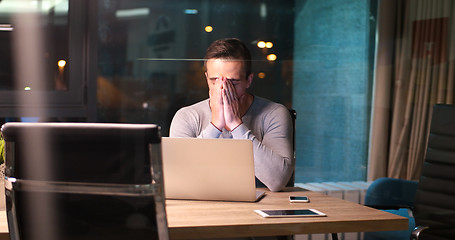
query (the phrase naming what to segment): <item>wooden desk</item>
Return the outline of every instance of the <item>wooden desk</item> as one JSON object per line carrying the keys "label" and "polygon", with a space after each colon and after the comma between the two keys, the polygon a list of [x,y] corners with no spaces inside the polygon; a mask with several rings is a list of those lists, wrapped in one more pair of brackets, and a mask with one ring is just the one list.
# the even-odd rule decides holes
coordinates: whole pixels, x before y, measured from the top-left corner
{"label": "wooden desk", "polygon": [[[300,192],[267,192],[266,196],[257,203],[231,202],[166,200],[169,230],[171,239],[187,239],[229,237],[262,236],[324,233],[359,232],[397,230],[408,230],[408,222],[406,218],[328,196],[320,193],[307,191]],[[252,211],[256,209],[296,209],[298,208],[313,208],[326,213],[328,217],[294,218],[287,218],[265,219]],[[9,239],[5,210],[0,212],[0,240]],[[289,203],[288,196],[294,194],[308,195],[311,203]],[[299,190],[294,187],[293,191]]]}
{"label": "wooden desk", "polygon": [[[320,193],[307,191],[300,192],[267,192],[266,196],[257,203],[247,203],[200,201],[167,200],[167,206],[168,222],[171,239],[189,239],[231,237],[262,236],[327,233],[360,232],[398,230],[408,230],[408,219],[403,217],[367,207],[325,195]],[[254,212],[255,209],[297,209],[300,208],[313,208],[326,213],[328,217],[292,218],[263,218]],[[310,196],[310,203],[289,203],[288,196],[297,194]],[[298,190],[294,187],[293,191]]]}

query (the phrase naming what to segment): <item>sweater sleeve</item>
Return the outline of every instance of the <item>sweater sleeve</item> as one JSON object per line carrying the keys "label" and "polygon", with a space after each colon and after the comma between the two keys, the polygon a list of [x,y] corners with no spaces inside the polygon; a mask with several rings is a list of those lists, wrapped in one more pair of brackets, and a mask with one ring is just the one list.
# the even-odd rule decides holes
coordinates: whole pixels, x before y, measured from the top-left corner
{"label": "sweater sleeve", "polygon": [[195,114],[191,114],[191,112],[189,108],[185,107],[178,110],[174,116],[171,123],[170,128],[170,134],[169,132],[170,137],[196,137],[197,129],[198,126],[197,119],[195,119]]}
{"label": "sweater sleeve", "polygon": [[216,127],[211,124],[206,124],[207,126],[202,130],[204,123],[202,119],[203,115],[199,114],[196,108],[184,107],[177,111],[172,120],[170,127],[170,137],[176,137],[209,138],[217,138],[222,134]]}
{"label": "sweater sleeve", "polygon": [[272,191],[280,191],[285,187],[290,178],[295,167],[295,161],[292,146],[292,136],[293,132],[292,125],[292,121],[288,109],[281,105],[278,107],[267,113],[262,117],[264,132],[262,140],[261,142],[244,123],[242,124],[233,131],[232,132],[233,138],[248,139],[253,140],[254,151],[255,171],[256,177]]}

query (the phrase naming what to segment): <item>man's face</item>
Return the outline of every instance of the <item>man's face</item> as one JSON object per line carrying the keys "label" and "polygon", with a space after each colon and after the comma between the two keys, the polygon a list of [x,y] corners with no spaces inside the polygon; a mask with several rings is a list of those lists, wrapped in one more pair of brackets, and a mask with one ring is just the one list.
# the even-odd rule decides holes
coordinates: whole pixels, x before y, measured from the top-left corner
{"label": "man's face", "polygon": [[238,99],[246,93],[246,89],[251,85],[252,79],[252,75],[247,77],[241,61],[235,61],[223,59],[209,59],[206,64],[206,77],[210,92],[211,91],[215,91],[214,88],[217,77],[225,77],[231,81],[235,89]]}

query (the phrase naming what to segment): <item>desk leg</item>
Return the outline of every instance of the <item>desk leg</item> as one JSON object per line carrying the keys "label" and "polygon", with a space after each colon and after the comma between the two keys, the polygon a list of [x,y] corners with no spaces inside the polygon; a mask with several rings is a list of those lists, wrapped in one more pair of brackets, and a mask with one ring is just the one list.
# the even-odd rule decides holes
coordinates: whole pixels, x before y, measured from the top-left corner
{"label": "desk leg", "polygon": [[333,233],[331,234],[332,236],[332,240],[338,240],[338,238],[337,233]]}

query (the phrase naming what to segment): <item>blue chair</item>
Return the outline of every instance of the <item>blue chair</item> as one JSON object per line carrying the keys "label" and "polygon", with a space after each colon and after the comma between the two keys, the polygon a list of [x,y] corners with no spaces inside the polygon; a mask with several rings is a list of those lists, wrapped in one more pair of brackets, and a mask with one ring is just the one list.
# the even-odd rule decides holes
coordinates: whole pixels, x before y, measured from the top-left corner
{"label": "blue chair", "polygon": [[380,239],[389,240],[408,240],[411,233],[415,226],[415,222],[413,217],[410,213],[414,207],[414,200],[417,188],[418,182],[391,178],[379,178],[370,185],[365,196],[365,205],[378,209],[379,209],[405,217],[409,218],[409,226],[408,230],[399,231],[371,232],[365,233],[364,238],[366,240],[382,240]]}

